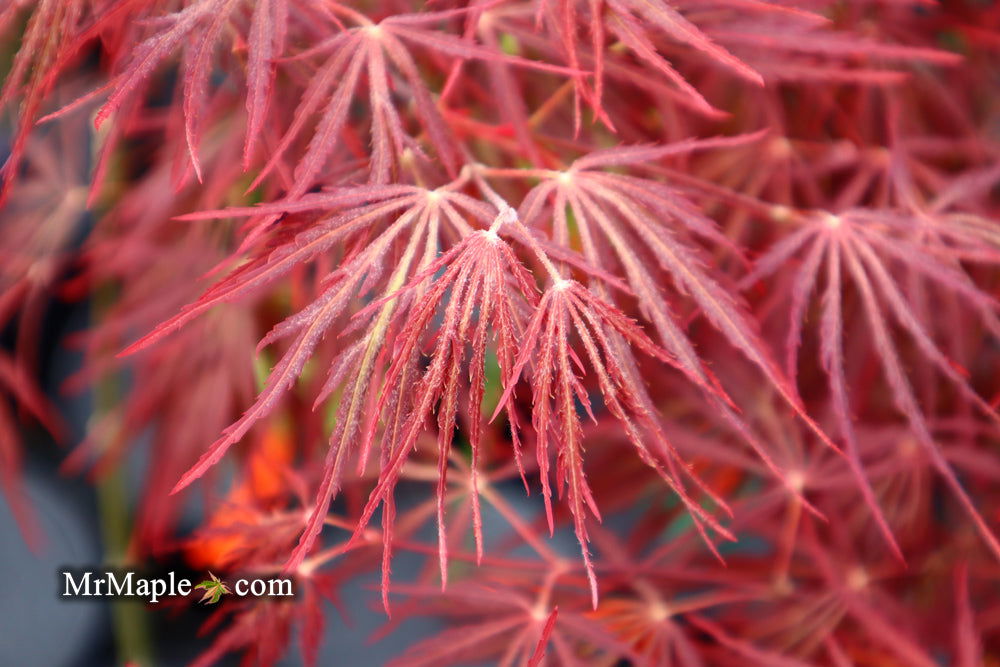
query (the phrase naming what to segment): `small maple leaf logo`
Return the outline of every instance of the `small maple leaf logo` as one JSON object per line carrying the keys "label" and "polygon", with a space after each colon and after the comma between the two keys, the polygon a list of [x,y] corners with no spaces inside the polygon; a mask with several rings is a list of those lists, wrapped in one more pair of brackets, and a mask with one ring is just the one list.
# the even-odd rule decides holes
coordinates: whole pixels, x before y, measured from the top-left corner
{"label": "small maple leaf logo", "polygon": [[210,580],[201,581],[194,589],[205,589],[205,592],[199,602],[207,604],[215,604],[221,599],[222,595],[231,594],[229,587],[217,577],[213,573],[209,572]]}

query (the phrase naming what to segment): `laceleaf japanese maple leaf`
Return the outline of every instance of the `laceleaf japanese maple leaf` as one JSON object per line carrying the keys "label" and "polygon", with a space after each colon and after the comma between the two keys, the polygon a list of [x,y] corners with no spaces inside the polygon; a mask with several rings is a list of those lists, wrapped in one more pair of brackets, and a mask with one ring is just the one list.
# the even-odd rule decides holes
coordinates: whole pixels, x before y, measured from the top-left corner
{"label": "laceleaf japanese maple leaf", "polygon": [[[726,99],[733,87],[733,76],[749,84],[740,91],[748,95],[772,82],[830,82],[879,85],[905,81],[905,65],[915,62],[950,65],[959,61],[954,54],[926,47],[880,43],[860,34],[863,30],[835,30],[825,3],[789,5],[775,2],[680,0],[641,2],[629,0],[597,3],[547,2],[504,5],[488,10],[490,24],[522,43],[547,54],[550,60],[561,58],[575,69],[593,72],[593,85],[586,85],[586,77],[576,77],[574,113],[577,131],[581,124],[580,103],[585,100],[601,121],[613,128],[627,122],[622,113],[608,114],[615,101],[603,95],[603,88],[627,82],[652,92],[651,82],[667,84],[658,94],[705,117],[725,117],[711,100]],[[690,67],[695,63],[708,63],[707,69]],[[536,35],[539,23],[546,34]]]}
{"label": "laceleaf japanese maple leaf", "polygon": [[112,92],[95,117],[98,126],[129,100],[140,93],[144,84],[158,66],[179,50],[183,52],[181,93],[183,98],[184,135],[192,166],[201,181],[202,170],[198,152],[214,60],[219,41],[230,36],[238,44],[245,44],[247,55],[245,74],[247,123],[243,165],[248,165],[261,134],[272,94],[276,62],[283,54],[292,13],[305,23],[323,19],[325,12],[318,8],[291,0],[195,0],[185,3],[180,10],[163,16],[155,16],[158,6],[140,7],[132,0],[118,0],[80,38],[89,39],[111,21],[121,21],[123,12],[130,21],[143,17],[151,28],[126,56],[120,72],[106,85]]}
{"label": "laceleaf japanese maple leaf", "polygon": [[[877,493],[888,521],[903,546],[918,549],[924,540],[942,540],[944,531],[953,531],[956,518],[951,511],[939,520],[928,520],[934,510],[932,497],[926,492],[941,480],[936,466],[916,439],[907,424],[901,423],[879,427],[858,427],[858,439],[866,444],[863,450],[865,469]],[[1000,483],[1000,465],[991,454],[990,442],[995,425],[972,414],[963,417],[928,419],[928,426],[945,460],[953,467],[960,479],[966,480],[971,494],[979,500],[990,486]],[[848,481],[844,471],[837,473],[819,477],[814,474],[810,484],[817,493],[823,494],[822,504],[830,508],[842,495]],[[990,516],[989,503],[980,504],[986,517]],[[969,534],[967,540],[972,543],[976,538]],[[970,533],[975,529],[968,525],[966,533]],[[852,514],[845,505],[845,516]]]}
{"label": "laceleaf japanese maple leaf", "polygon": [[[535,9],[537,21],[544,24],[547,31],[556,36],[571,66],[581,68],[580,35],[584,28],[589,33],[594,69],[594,87],[588,92],[589,102],[596,108],[600,108],[604,87],[605,53],[607,35],[613,36],[645,64],[666,78],[694,102],[697,108],[711,112],[715,111],[695,87],[691,85],[657,49],[656,38],[661,35],[692,48],[719,65],[756,84],[763,85],[763,81],[758,73],[707,36],[680,11],[680,3],[661,1],[611,0],[605,3],[587,2],[581,9],[576,2],[556,2],[541,0]],[[762,2],[750,4],[782,12],[782,7]]]}
{"label": "laceleaf japanese maple leaf", "polygon": [[[131,354],[154,343],[215,306],[250,296],[266,288],[299,266],[314,260],[335,249],[347,248],[344,257],[350,261],[324,278],[329,282],[335,282],[359,267],[380,268],[372,259],[379,259],[402,238],[408,238],[403,232],[417,221],[424,230],[431,221],[436,231],[442,222],[455,227],[459,235],[472,230],[455,208],[464,211],[469,208],[482,218],[485,206],[471,198],[454,192],[463,182],[433,190],[413,185],[347,186],[309,195],[296,202],[284,201],[252,207],[234,208],[186,215],[181,218],[192,220],[238,217],[269,218],[280,215],[300,215],[306,217],[299,224],[285,223],[286,230],[253,244],[251,257],[214,284],[198,299],[123,351],[123,355]],[[382,231],[381,242],[377,243],[363,235]],[[242,259],[242,251],[230,260],[235,263]],[[385,226],[385,220],[392,218],[398,224]],[[376,282],[383,277],[381,270],[371,281]],[[366,242],[359,248],[354,247],[359,238]],[[284,328],[291,330],[293,323]]]}
{"label": "laceleaf japanese maple leaf", "polygon": [[436,158],[452,178],[457,176],[461,158],[455,138],[442,117],[410,48],[413,44],[440,56],[462,59],[498,60],[531,68],[566,74],[567,69],[507,55],[433,28],[463,14],[465,10],[394,15],[377,22],[347,6],[333,4],[330,9],[354,24],[297,57],[324,55],[326,59],[309,81],[290,126],[251,187],[256,186],[276,167],[288,159],[286,154],[315,114],[320,117],[308,146],[296,160],[292,183],[286,197],[296,199],[314,185],[323,167],[350,121],[350,107],[356,100],[356,90],[363,81],[368,86],[371,146],[368,162],[369,181],[374,184],[392,182],[404,155],[430,163],[421,142],[411,135],[394,99],[394,91],[404,89],[411,98],[413,111]]}
{"label": "laceleaf japanese maple leaf", "polygon": [[[502,225],[516,221],[516,213],[509,208],[501,211],[491,228],[474,232],[414,277],[396,298],[408,297],[439,271],[443,272],[412,307],[397,310],[405,320],[393,344],[392,362],[386,374],[381,398],[375,409],[385,415],[379,481],[363,513],[358,529],[363,531],[375,509],[383,502],[391,516],[391,497],[403,465],[436,405],[438,437],[437,513],[442,586],[447,582],[447,547],[444,512],[450,454],[461,403],[459,392],[463,385],[460,374],[470,347],[467,411],[471,452],[469,485],[472,490],[473,524],[478,557],[483,557],[478,482],[487,345],[494,339],[497,358],[502,376],[512,374],[522,331],[525,307],[533,307],[537,300],[533,279],[498,233]],[[417,369],[422,343],[430,328],[436,340],[426,370]],[[516,414],[508,408],[515,457],[521,468]],[[392,522],[384,522],[383,540],[387,550],[391,548]],[[447,293],[448,299],[440,322],[434,321]],[[373,420],[366,437],[372,440],[376,425]]]}
{"label": "laceleaf japanese maple leaf", "polygon": [[[429,587],[400,586],[398,592],[407,594],[420,603],[421,614],[431,612],[460,620],[460,623],[414,645],[390,664],[395,665],[449,665],[485,661],[502,666],[551,664],[566,665],[578,664],[581,655],[589,655],[593,660],[634,659],[638,658],[625,643],[617,639],[598,623],[578,610],[578,602],[568,599],[554,607],[552,599],[556,578],[550,573],[539,573],[545,580],[537,591],[499,581],[486,583],[466,582],[453,584],[445,593]],[[412,614],[417,608],[410,604],[407,608]]]}
{"label": "laceleaf japanese maple leaf", "polygon": [[784,655],[813,663],[825,657],[834,664],[882,664],[895,662],[924,667],[936,664],[928,649],[928,644],[920,641],[915,623],[907,621],[906,607],[892,593],[893,580],[904,575],[898,562],[865,556],[846,542],[848,533],[840,527],[832,526],[829,535],[819,536],[817,531],[809,531],[792,569],[793,586],[771,599],[768,613],[748,616],[738,622],[739,633],[752,645],[770,647]]}
{"label": "laceleaf japanese maple leaf", "polygon": [[723,508],[727,506],[692,473],[667,440],[650,405],[629,348],[636,349],[662,361],[677,364],[671,356],[656,346],[634,321],[572,279],[556,279],[545,292],[527,328],[515,368],[505,383],[508,396],[530,362],[533,403],[532,421],[536,437],[536,454],[550,532],[553,528],[549,452],[550,442],[557,451],[556,488],[566,495],[590,583],[592,602],[597,607],[597,583],[589,551],[586,523],[588,511],[601,518],[584,474],[582,432],[578,404],[593,418],[592,402],[575,369],[585,374],[587,365],[595,375],[606,410],[619,421],[643,461],[659,473],[688,509],[708,545],[712,544],[703,526],[730,540],[732,535],[689,496],[677,467],[706,495]]}
{"label": "laceleaf japanese maple leaf", "polygon": [[[673,664],[691,666],[700,665],[702,627],[698,621],[701,614],[725,613],[726,606],[737,602],[765,599],[770,595],[766,587],[739,581],[720,581],[693,562],[692,555],[703,549],[677,549],[679,540],[674,542],[669,565],[661,571],[654,560],[639,555],[650,545],[662,541],[656,531],[647,531],[641,525],[631,530],[610,530],[602,525],[593,531],[602,556],[602,580],[616,592],[605,598],[588,616],[602,624],[608,631],[628,644],[641,659],[640,664]],[[759,649],[748,651],[746,646],[734,638],[720,639],[715,636],[711,637],[735,654],[766,664],[782,665],[782,656]]]}
{"label": "laceleaf japanese maple leaf", "polygon": [[[901,84],[914,66],[952,66],[960,62],[959,56],[946,50],[927,46],[922,42],[916,45],[888,43],[872,38],[863,25],[844,21],[835,22],[825,20],[816,14],[798,9],[777,10],[774,3],[766,3],[769,10],[752,15],[738,8],[741,2],[731,3],[731,12],[712,14],[715,19],[705,27],[706,34],[756,71],[766,83],[782,82],[814,82],[883,85]],[[829,14],[825,7],[816,7],[816,11]]]}
{"label": "laceleaf japanese maple leaf", "polygon": [[[638,300],[642,315],[654,325],[662,344],[688,379],[706,390],[706,395],[716,400],[734,425],[743,433],[766,462],[770,460],[747,429],[727,407],[728,400],[720,384],[707,369],[661,291],[661,277],[648,267],[657,264],[681,294],[689,297],[712,324],[761,371],[787,404],[832,448],[830,440],[805,412],[794,388],[774,364],[742,302],[706,269],[706,261],[695,247],[682,239],[682,234],[692,234],[731,248],[710,219],[702,215],[680,192],[661,182],[610,171],[611,167],[626,167],[704,149],[738,146],[760,138],[759,134],[727,138],[683,141],[660,147],[624,147],[592,152],[561,172],[542,170],[495,170],[489,173],[506,176],[531,175],[546,179],[529,192],[521,206],[521,217],[531,226],[550,226],[554,242],[565,247],[579,240],[584,257],[593,265],[603,267],[615,262],[621,266]],[[551,199],[551,211],[545,207]],[[572,213],[573,231],[568,213]]]}
{"label": "laceleaf japanese maple leaf", "polygon": [[760,357],[759,346],[753,350],[745,316],[735,319],[725,311],[739,312],[734,301],[713,278],[700,268],[704,264],[694,249],[677,238],[677,232],[691,232],[719,243],[726,243],[711,220],[707,219],[679,193],[663,183],[609,171],[608,167],[628,166],[703,149],[740,143],[757,138],[752,135],[740,138],[682,142],[659,148],[631,147],[594,152],[578,160],[563,172],[523,171],[546,178],[526,196],[519,212],[527,226],[550,228],[555,243],[566,246],[575,241],[566,210],[571,211],[584,256],[595,266],[605,266],[612,257],[619,263],[639,301],[642,312],[654,326],[665,349],[678,360],[687,376],[702,387],[716,384],[704,367],[660,292],[657,277],[649,268],[638,248],[647,247],[661,268],[669,273],[680,291],[690,293],[710,318],[733,338],[738,347],[750,350],[751,358]]}
{"label": "laceleaf japanese maple leaf", "polygon": [[[474,232],[468,220],[492,221],[488,206],[457,191],[462,182],[434,190],[413,186],[364,186],[305,197],[299,202],[211,213],[212,217],[331,209],[335,211],[284,242],[257,252],[257,256],[208,290],[202,298],[127,350],[140,350],[218,303],[245,297],[266,287],[296,267],[316,259],[340,242],[349,248],[340,265],[324,278],[322,293],[307,307],[275,327],[260,343],[261,348],[290,336],[293,340],[270,374],[254,404],[230,426],[176,485],[175,492],[185,487],[215,464],[232,444],[240,440],[254,424],[274,410],[280,397],[291,387],[327,331],[354,300],[382,286],[384,297],[397,291],[432,262],[442,239],[467,237]],[[343,387],[325,471],[317,495],[316,505],[290,565],[300,564],[322,526],[330,500],[337,491],[347,461],[358,448],[357,434],[368,416],[370,382],[384,355],[383,345],[397,304],[391,300],[370,311],[350,329],[364,328],[357,341],[344,348],[331,368],[328,381],[317,398],[317,405],[338,387]],[[398,262],[387,275],[386,257],[399,252]],[[366,448],[361,453],[362,462],[368,457]]]}
{"label": "laceleaf japanese maple leaf", "polygon": [[[792,272],[788,333],[785,350],[789,368],[793,368],[811,295],[823,275],[826,283],[823,291],[819,332],[823,367],[826,372],[835,417],[846,446],[845,451],[864,496],[890,546],[902,557],[863,469],[860,445],[853,422],[844,349],[844,301],[848,283],[854,286],[870,333],[874,352],[881,365],[895,405],[939,473],[944,478],[992,552],[1000,558],[1000,543],[969,497],[933,437],[920,401],[904,368],[899,347],[891,332],[892,323],[907,333],[923,359],[953,386],[961,398],[996,423],[999,419],[992,407],[971,388],[966,377],[948,358],[933,338],[929,324],[914,313],[913,296],[896,276],[904,270],[976,316],[987,332],[994,336],[1000,335],[994,299],[980,290],[954,261],[950,240],[957,232],[965,245],[970,242],[957,230],[935,222],[931,217],[920,218],[883,211],[855,209],[837,215],[821,211],[798,219],[801,228],[780,241],[760,259],[754,271],[745,279],[746,286],[777,272],[793,257],[803,255],[802,263]],[[978,247],[989,248],[982,240]]]}

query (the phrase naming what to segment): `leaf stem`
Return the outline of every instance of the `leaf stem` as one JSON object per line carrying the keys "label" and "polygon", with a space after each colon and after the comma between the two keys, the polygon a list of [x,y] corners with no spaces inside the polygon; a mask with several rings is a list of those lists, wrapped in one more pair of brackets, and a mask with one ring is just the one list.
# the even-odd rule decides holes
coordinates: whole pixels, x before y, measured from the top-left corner
{"label": "leaf stem", "polygon": [[[466,166],[472,170],[474,180],[483,193],[498,210],[499,214],[497,221],[494,226],[507,222],[516,230],[521,240],[532,250],[547,272],[552,280],[553,285],[558,285],[562,283],[564,278],[527,227],[520,220],[514,208],[486,182],[482,175],[484,171],[483,166],[476,164],[471,164]],[[496,231],[492,227],[490,231]]]}

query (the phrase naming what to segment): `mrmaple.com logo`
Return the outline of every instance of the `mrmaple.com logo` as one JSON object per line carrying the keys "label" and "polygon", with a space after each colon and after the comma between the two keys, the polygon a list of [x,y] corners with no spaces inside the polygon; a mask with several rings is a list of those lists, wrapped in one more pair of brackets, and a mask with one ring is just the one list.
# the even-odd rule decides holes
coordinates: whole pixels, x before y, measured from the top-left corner
{"label": "mrmaple.com logo", "polygon": [[133,570],[122,570],[68,569],[59,571],[59,593],[61,598],[120,598],[141,599],[153,605],[163,598],[179,596],[186,597],[197,591],[201,596],[199,602],[210,604],[216,603],[225,595],[234,595],[238,597],[289,597],[294,595],[292,580],[288,578],[238,578],[230,585],[209,571],[208,578],[195,584],[193,580],[179,576],[172,571],[158,577],[150,577]]}

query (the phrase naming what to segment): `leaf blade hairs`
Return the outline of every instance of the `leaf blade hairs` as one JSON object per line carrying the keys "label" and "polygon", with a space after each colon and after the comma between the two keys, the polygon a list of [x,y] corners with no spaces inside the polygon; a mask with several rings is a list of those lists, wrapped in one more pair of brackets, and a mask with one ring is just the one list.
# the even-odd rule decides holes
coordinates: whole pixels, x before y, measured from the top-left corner
{"label": "leaf blade hairs", "polygon": [[[605,406],[622,425],[643,462],[655,470],[681,500],[709,548],[715,550],[705,528],[727,539],[736,539],[688,495],[683,482],[672,470],[677,462],[690,481],[722,508],[727,507],[682,461],[647,408],[650,403],[637,377],[625,369],[634,365],[628,347],[615,345],[613,338],[617,336],[648,355],[674,365],[678,364],[668,353],[654,344],[633,320],[574,280],[564,279],[552,283],[544,295],[525,333],[520,355],[506,386],[505,394],[511,392],[530,362],[533,405],[532,420],[537,439],[536,453],[549,527],[553,529],[549,459],[550,442],[554,442],[557,458],[556,485],[561,497],[564,484],[590,587],[592,604],[596,608],[598,600],[597,581],[587,543],[586,515],[588,510],[600,520],[600,514],[585,478],[581,420],[577,402],[590,417],[594,415],[590,399],[574,367],[585,373],[584,358],[597,377]],[[575,336],[584,352],[581,358],[570,343]],[[652,439],[652,449],[644,441],[642,430]]]}
{"label": "leaf blade hairs", "polygon": [[[391,361],[375,411],[383,416],[385,432],[380,477],[361,515],[356,535],[366,528],[377,506],[389,503],[402,468],[426,422],[436,408],[438,432],[437,456],[439,476],[436,489],[440,571],[443,587],[447,581],[447,550],[444,516],[448,464],[460,403],[461,371],[469,347],[467,413],[469,417],[471,454],[470,469],[477,559],[481,560],[483,553],[479,496],[478,465],[482,439],[482,402],[486,385],[485,366],[487,344],[494,338],[502,378],[512,371],[523,328],[522,304],[532,309],[537,302],[534,280],[496,231],[514,211],[507,209],[501,212],[490,229],[473,232],[416,276],[401,291],[386,298],[385,302],[419,289],[433,277],[430,287],[407,309],[400,309],[397,316],[403,323],[393,344]],[[427,333],[433,333],[435,340],[427,368],[422,373],[414,366]],[[515,412],[508,408],[515,456],[523,478],[518,429]],[[384,550],[391,555],[391,524],[384,527]],[[383,568],[383,597],[388,609],[388,567]],[[391,404],[411,395],[406,413]],[[375,422],[371,423],[366,439],[374,438]],[[510,395],[505,393],[500,405],[509,406]],[[434,321],[439,309],[444,308],[441,323]]]}

